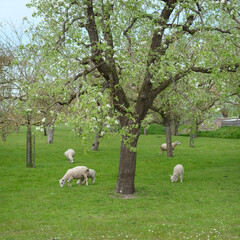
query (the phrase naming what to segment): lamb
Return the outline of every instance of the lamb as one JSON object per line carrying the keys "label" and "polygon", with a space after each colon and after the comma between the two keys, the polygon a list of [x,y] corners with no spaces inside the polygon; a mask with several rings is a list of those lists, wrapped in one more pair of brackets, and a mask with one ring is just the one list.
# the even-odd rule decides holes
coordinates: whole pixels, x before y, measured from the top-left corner
{"label": "lamb", "polygon": [[66,181],[68,182],[68,186],[72,187],[72,180],[75,179],[85,179],[83,180],[87,183],[85,184],[88,185],[88,177],[89,169],[85,166],[78,166],[68,170],[65,174],[62,179],[59,180],[60,186],[61,187],[63,187],[65,185]]}
{"label": "lamb", "polygon": [[[164,142],[161,146],[161,148],[160,155],[162,151],[162,156],[164,153],[164,151],[167,151],[167,144],[165,143]],[[174,153],[174,149],[176,146],[182,144],[178,141],[174,142],[172,144],[173,153]]]}
{"label": "lamb", "polygon": [[175,182],[178,181],[178,177],[180,177],[180,182],[184,181],[183,180],[184,169],[182,165],[181,164],[177,164],[174,168],[173,171],[173,175],[171,176],[170,174],[171,180],[171,182]]}
{"label": "lamb", "polygon": [[[96,176],[96,171],[92,169],[89,169],[88,176],[87,177],[92,179],[92,184],[96,183],[95,182]],[[83,178],[82,179],[78,179],[77,184],[80,185],[85,183],[83,182],[85,182]]]}
{"label": "lamb", "polygon": [[71,163],[75,162],[73,161],[73,157],[75,156],[75,151],[72,149],[68,149],[64,154],[67,158],[68,161],[69,159]]}

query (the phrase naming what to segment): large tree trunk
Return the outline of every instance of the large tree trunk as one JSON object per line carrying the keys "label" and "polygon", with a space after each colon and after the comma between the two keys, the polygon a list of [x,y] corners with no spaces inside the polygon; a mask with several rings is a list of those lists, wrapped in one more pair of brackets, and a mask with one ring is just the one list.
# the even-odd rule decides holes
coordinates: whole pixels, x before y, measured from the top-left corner
{"label": "large tree trunk", "polygon": [[28,123],[27,128],[27,136],[26,151],[26,167],[33,167],[32,162],[32,138],[31,127],[30,123]]}
{"label": "large tree trunk", "polygon": [[[136,163],[137,151],[136,153],[137,144],[140,133],[140,127],[139,129],[135,129],[130,133],[135,137],[133,141],[130,143],[131,147],[126,145],[124,142],[126,136],[122,136],[121,146],[120,159],[118,177],[115,192],[123,194],[133,194],[135,191],[134,181],[135,177]],[[130,149],[135,147],[135,150]]]}

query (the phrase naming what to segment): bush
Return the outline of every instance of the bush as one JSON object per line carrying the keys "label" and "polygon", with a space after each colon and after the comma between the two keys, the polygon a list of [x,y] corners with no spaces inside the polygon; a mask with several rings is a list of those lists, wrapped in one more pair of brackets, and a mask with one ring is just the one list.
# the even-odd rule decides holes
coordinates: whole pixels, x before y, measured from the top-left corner
{"label": "bush", "polygon": [[240,137],[240,127],[234,126],[228,127],[230,126],[225,126],[213,131],[199,131],[198,137],[205,137],[222,138],[239,139]]}
{"label": "bush", "polygon": [[[150,134],[165,134],[165,127],[163,125],[157,124],[151,124],[147,130],[147,133]],[[144,129],[145,128],[141,127],[141,134],[144,134]]]}

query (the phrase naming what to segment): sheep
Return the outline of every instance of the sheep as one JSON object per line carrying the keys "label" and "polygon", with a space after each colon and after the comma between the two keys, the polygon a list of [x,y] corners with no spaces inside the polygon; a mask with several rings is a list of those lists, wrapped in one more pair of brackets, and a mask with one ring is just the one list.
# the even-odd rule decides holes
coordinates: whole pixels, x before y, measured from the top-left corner
{"label": "sheep", "polygon": [[170,174],[171,182],[175,182],[178,181],[178,177],[180,177],[180,182],[184,181],[183,180],[184,169],[182,165],[181,164],[177,164],[174,168],[173,171],[173,175],[171,176]]}
{"label": "sheep", "polygon": [[68,149],[64,154],[67,158],[68,161],[69,159],[71,163],[75,162],[73,161],[73,157],[75,156],[75,151],[72,149]]}
{"label": "sheep", "polygon": [[[164,142],[161,146],[161,148],[160,155],[162,151],[162,156],[164,153],[164,151],[167,151],[167,144],[165,143]],[[178,141],[174,142],[172,144],[173,153],[174,153],[174,149],[176,146],[182,144]]]}
{"label": "sheep", "polygon": [[[88,176],[87,177],[92,179],[92,184],[96,183],[95,182],[96,176],[96,171],[92,169],[89,169]],[[84,184],[84,179],[82,178],[83,179],[78,179],[77,184],[79,185]]]}
{"label": "sheep", "polygon": [[71,187],[72,185],[72,180],[75,179],[85,179],[83,180],[87,183],[85,184],[88,185],[88,177],[89,169],[85,166],[79,166],[72,168],[68,170],[67,171],[63,177],[63,178],[59,180],[60,186],[61,187],[63,187],[65,185],[66,181],[68,182],[68,186]]}

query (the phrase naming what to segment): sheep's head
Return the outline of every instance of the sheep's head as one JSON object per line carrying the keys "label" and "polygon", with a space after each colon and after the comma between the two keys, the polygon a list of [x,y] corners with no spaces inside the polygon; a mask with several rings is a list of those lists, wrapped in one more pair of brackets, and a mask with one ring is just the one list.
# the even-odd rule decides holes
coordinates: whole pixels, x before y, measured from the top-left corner
{"label": "sheep's head", "polygon": [[65,180],[61,179],[59,181],[60,187],[63,187],[65,184]]}
{"label": "sheep's head", "polygon": [[176,178],[172,175],[170,175],[171,182],[176,182]]}

